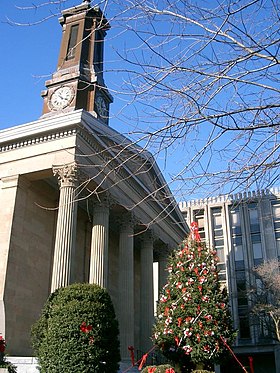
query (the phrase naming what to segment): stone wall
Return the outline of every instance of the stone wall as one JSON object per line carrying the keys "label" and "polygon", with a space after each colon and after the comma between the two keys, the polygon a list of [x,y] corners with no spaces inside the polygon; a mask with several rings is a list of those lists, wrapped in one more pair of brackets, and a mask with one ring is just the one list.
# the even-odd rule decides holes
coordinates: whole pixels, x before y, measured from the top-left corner
{"label": "stone wall", "polygon": [[13,354],[27,356],[31,354],[29,339],[30,339],[30,327],[38,317],[42,307],[49,293],[50,275],[50,270],[52,263],[52,251],[54,236],[55,217],[56,213],[52,210],[48,210],[44,207],[54,206],[55,200],[55,192],[48,184],[42,181],[32,182],[25,180],[20,180],[16,198],[8,258],[7,272],[4,297],[6,333],[5,335],[8,345],[8,353]]}

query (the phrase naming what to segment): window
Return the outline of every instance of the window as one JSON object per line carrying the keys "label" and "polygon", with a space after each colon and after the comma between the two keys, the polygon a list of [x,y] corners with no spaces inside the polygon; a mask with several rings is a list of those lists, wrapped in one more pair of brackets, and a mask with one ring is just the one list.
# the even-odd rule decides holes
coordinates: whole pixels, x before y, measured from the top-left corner
{"label": "window", "polygon": [[102,34],[100,30],[96,30],[95,32],[95,36],[94,55],[94,66],[98,68],[100,70],[102,70],[103,62],[103,39]]}
{"label": "window", "polygon": [[248,206],[248,210],[250,226],[250,233],[253,256],[254,264],[256,266],[262,263],[263,259],[263,255],[260,230],[259,218],[259,214],[258,207],[257,203],[249,203]]}
{"label": "window", "polygon": [[253,253],[254,263],[256,266],[261,264],[263,261],[262,245],[261,242],[257,242],[252,244],[253,249]]}
{"label": "window", "polygon": [[[250,332],[249,317],[246,315],[240,315],[239,320],[239,335],[240,339],[249,339],[250,337]],[[242,312],[243,312],[243,310],[239,310]]]}
{"label": "window", "polygon": [[219,272],[219,278],[221,281],[225,281],[226,277],[225,255],[224,252],[224,240],[222,224],[222,209],[221,207],[211,208],[211,215],[213,231],[213,240],[215,248],[217,252],[217,255],[219,258],[218,268]]}
{"label": "window", "polygon": [[278,257],[280,257],[280,202],[278,201],[273,201],[272,204],[273,219],[275,236],[276,241],[276,245],[277,249]]}
{"label": "window", "polygon": [[199,209],[201,210],[195,210],[193,213],[193,219],[196,223],[197,221],[199,233],[202,240],[203,241],[205,241],[205,228],[204,213],[204,209]]}
{"label": "window", "polygon": [[76,25],[71,26],[70,34],[67,51],[66,60],[69,60],[74,59],[76,50],[76,47],[78,35],[78,30],[79,26],[78,24]]}
{"label": "window", "polygon": [[239,209],[239,206],[232,206],[230,211],[231,223],[232,239],[234,256],[236,281],[237,297],[238,314],[239,322],[239,339],[250,339],[250,333],[248,305],[247,288],[245,268],[243,240],[241,224],[241,217]]}

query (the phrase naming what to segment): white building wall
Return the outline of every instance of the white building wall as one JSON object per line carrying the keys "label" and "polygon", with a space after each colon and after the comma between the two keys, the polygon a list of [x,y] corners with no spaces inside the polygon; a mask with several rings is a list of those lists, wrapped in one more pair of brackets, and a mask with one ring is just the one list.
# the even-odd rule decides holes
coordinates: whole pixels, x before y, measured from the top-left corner
{"label": "white building wall", "polygon": [[[200,232],[207,245],[216,248],[221,260],[221,280],[226,282],[229,293],[234,325],[239,331],[237,342],[238,349],[243,348],[243,353],[250,352],[254,348],[259,352],[269,349],[274,352],[274,343],[260,335],[260,328],[250,317],[250,300],[247,292],[256,281],[252,271],[254,267],[266,260],[280,257],[280,187],[269,190],[248,192],[234,195],[228,195],[183,202],[179,206],[189,225],[193,220],[198,222]],[[219,249],[223,244],[223,252]],[[275,363],[277,363],[277,358],[275,353]]]}

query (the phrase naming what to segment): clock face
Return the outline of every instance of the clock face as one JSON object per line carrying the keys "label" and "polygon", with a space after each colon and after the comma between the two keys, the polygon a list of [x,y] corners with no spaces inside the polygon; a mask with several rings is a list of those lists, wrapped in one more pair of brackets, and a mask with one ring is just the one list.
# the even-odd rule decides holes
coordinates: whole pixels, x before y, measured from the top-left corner
{"label": "clock face", "polygon": [[97,96],[96,101],[96,108],[98,115],[100,115],[102,117],[107,117],[108,114],[106,102],[102,96]]}
{"label": "clock face", "polygon": [[54,110],[59,110],[64,108],[68,106],[72,100],[74,96],[74,92],[72,88],[68,86],[63,86],[53,91],[55,92],[51,95],[50,102],[50,108]]}

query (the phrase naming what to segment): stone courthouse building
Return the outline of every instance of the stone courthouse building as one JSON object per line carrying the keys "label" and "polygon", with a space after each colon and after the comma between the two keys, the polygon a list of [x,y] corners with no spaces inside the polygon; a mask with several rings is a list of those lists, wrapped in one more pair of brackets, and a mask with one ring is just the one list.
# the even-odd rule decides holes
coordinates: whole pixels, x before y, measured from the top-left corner
{"label": "stone courthouse building", "polygon": [[132,345],[145,353],[150,346],[151,327],[153,320],[153,261],[159,262],[159,282],[163,281],[165,260],[168,251],[186,236],[187,226],[151,154],[133,143],[109,126],[109,107],[113,100],[105,85],[103,77],[103,40],[110,26],[100,10],[92,7],[88,0],[79,5],[63,11],[60,21],[62,28],[62,39],[57,68],[42,94],[44,100],[42,116],[39,120],[0,131],[0,288],[0,332],[6,339],[11,360],[21,363],[19,373],[31,371],[32,355],[30,344],[30,327],[38,317],[49,294],[56,289],[74,282],[96,283],[108,289],[114,304],[119,322],[122,361],[129,360],[128,346]]}

